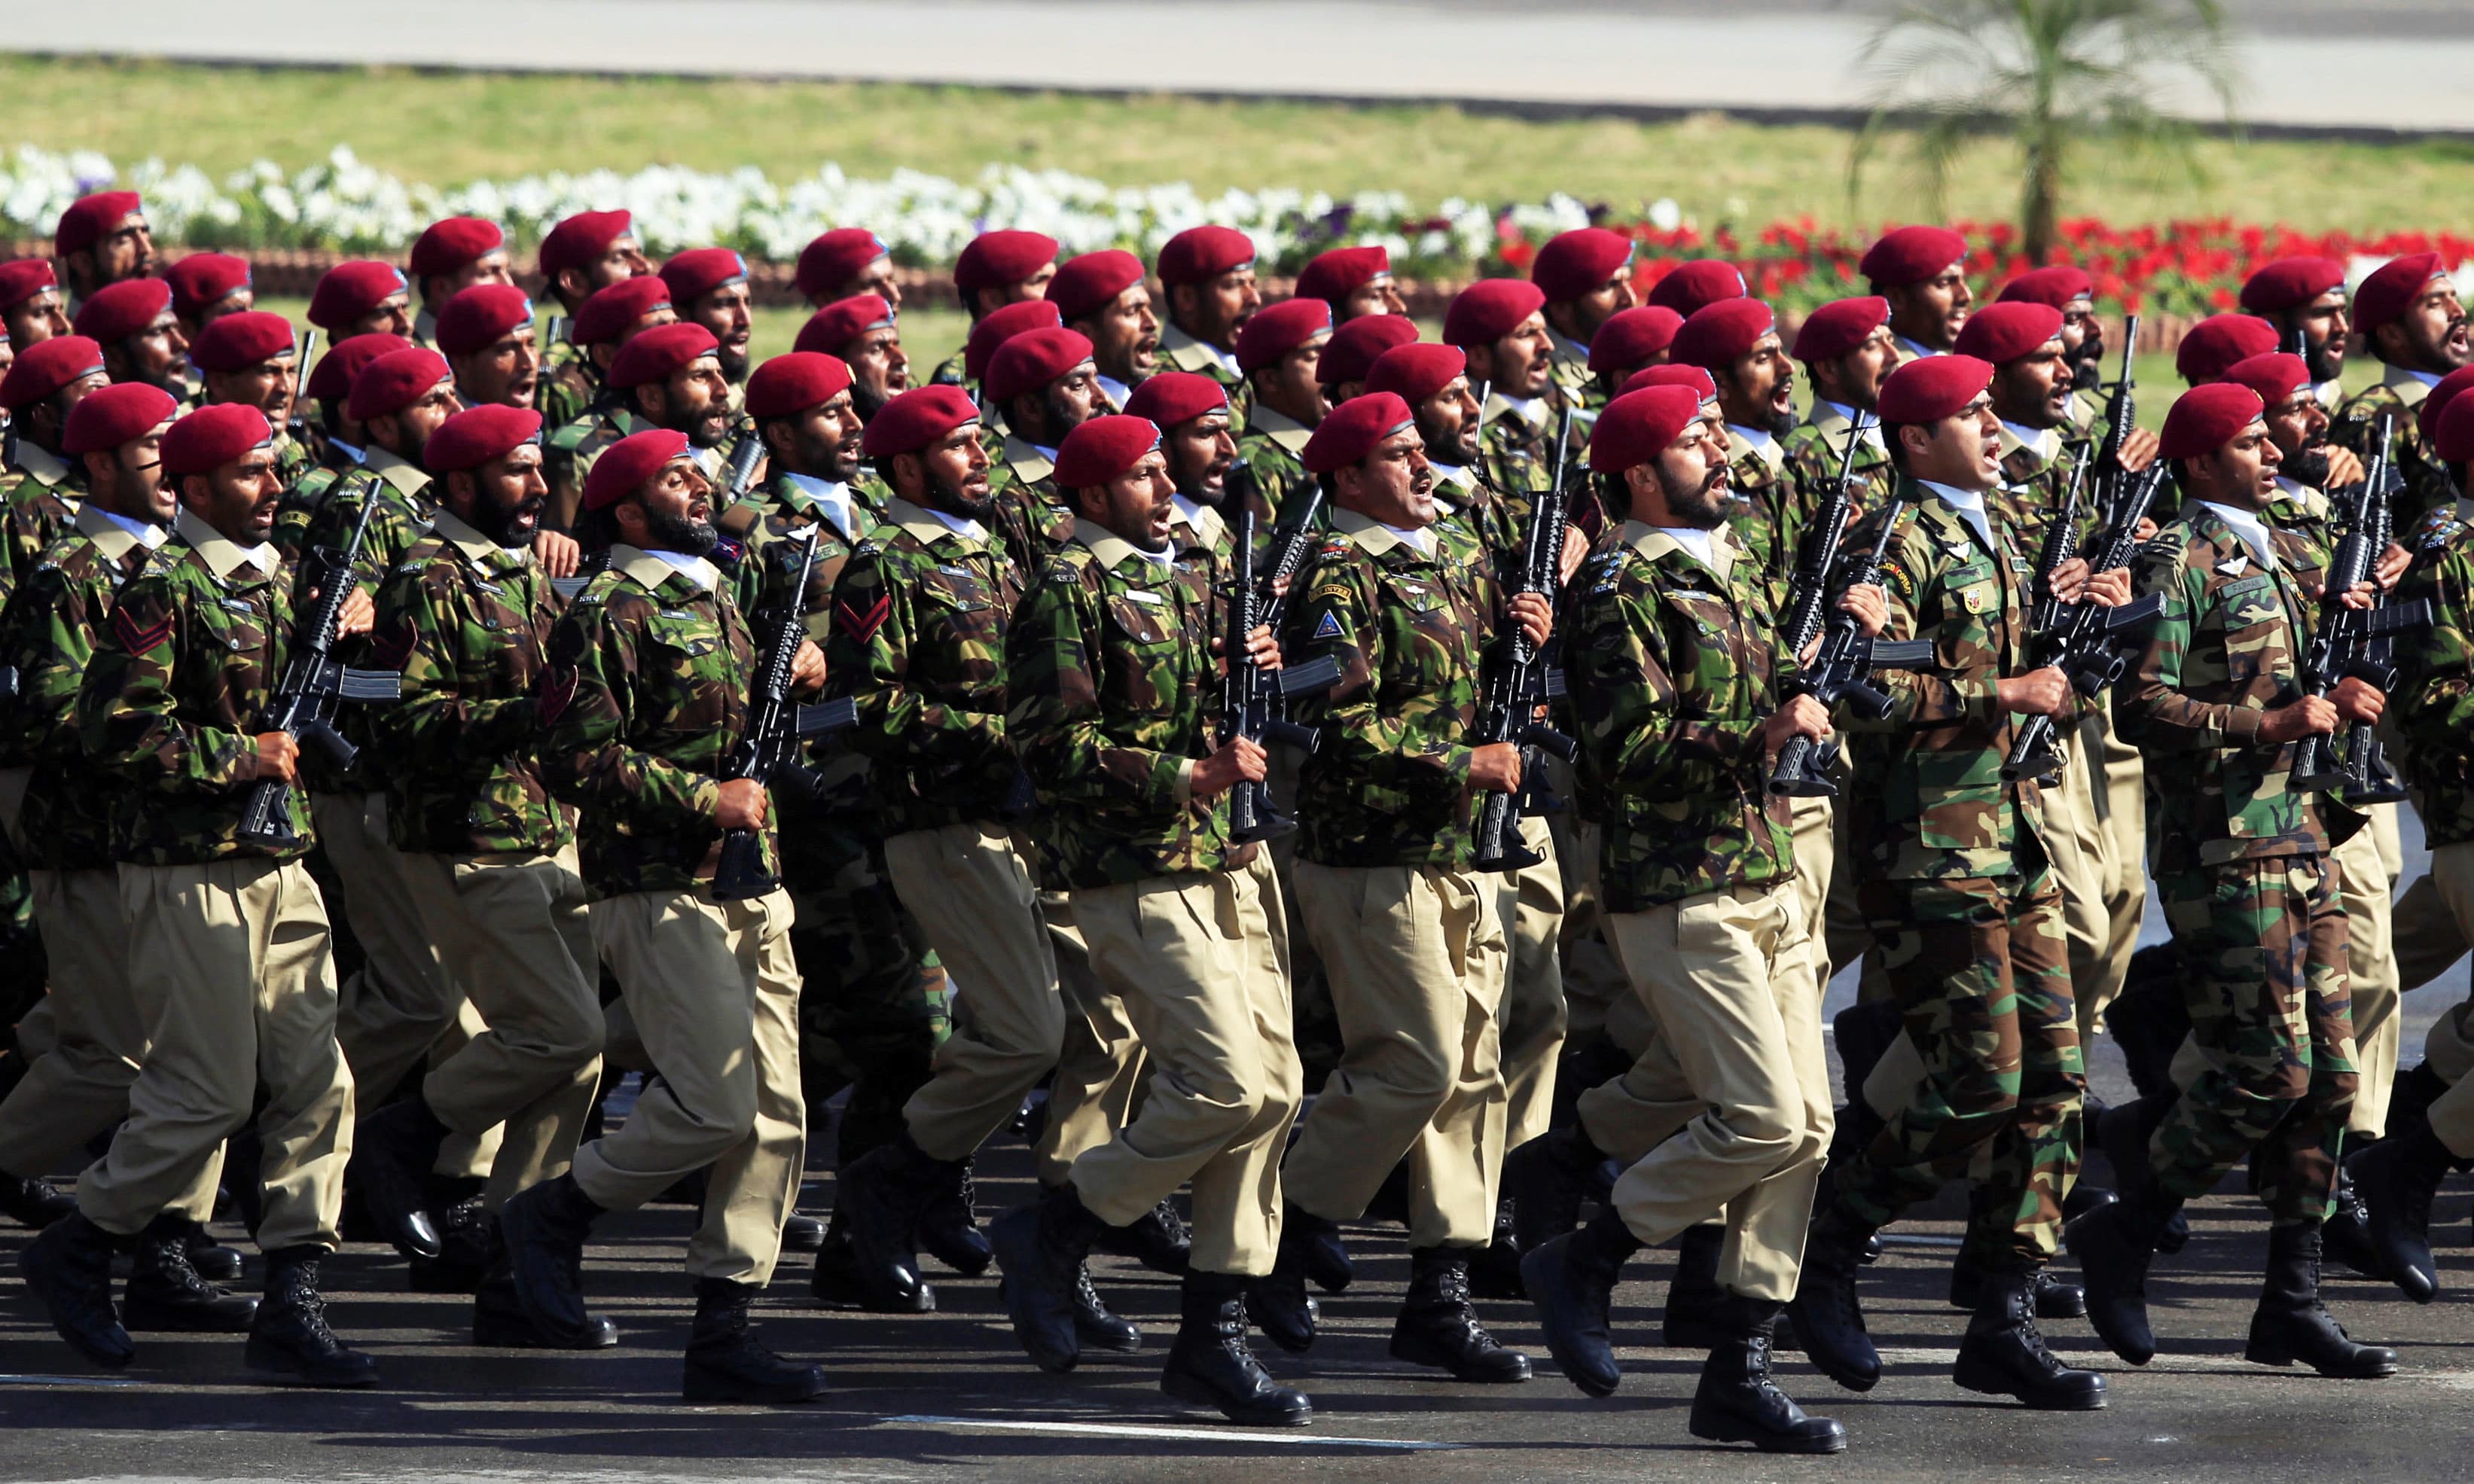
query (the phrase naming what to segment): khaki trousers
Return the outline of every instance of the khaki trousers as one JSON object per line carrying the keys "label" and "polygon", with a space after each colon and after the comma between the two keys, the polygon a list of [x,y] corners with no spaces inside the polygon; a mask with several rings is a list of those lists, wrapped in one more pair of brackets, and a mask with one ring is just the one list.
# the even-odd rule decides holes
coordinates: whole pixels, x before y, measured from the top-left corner
{"label": "khaki trousers", "polygon": [[105,1156],[79,1179],[77,1193],[83,1214],[110,1233],[131,1235],[210,1182],[226,1138],[247,1122],[258,1084],[265,1083],[270,1098],[261,1114],[263,1215],[255,1238],[265,1252],[300,1246],[337,1248],[343,1173],[351,1154],[354,1086],[336,1041],[337,1001],[326,912],[317,888],[301,863],[247,857],[198,865],[118,867],[120,912],[129,931],[129,979],[149,1035],[146,1060],[130,1091],[129,1115]]}
{"label": "khaki trousers", "polygon": [[1618,952],[1702,1106],[1678,1134],[1632,1163],[1613,1187],[1614,1208],[1635,1234],[1652,1245],[1671,1240],[1695,1224],[1724,1215],[1727,1232],[1717,1281],[1733,1294],[1781,1302],[1794,1297],[1807,1225],[1832,1128],[1832,1108],[1803,906],[1791,884],[1714,892],[1646,912],[1611,915],[1608,921]]}
{"label": "khaki trousers", "polygon": [[1148,1068],[1142,1042],[1123,997],[1096,974],[1068,893],[1040,892],[1037,898],[1040,916],[1047,929],[1065,1010],[1061,1046],[1049,1096],[1045,1125],[1034,1152],[1035,1175],[1045,1187],[1065,1184],[1079,1154],[1109,1142],[1131,1117]]}
{"label": "khaki trousers", "polygon": [[1799,797],[1791,801],[1790,811],[1796,874],[1789,884],[1807,925],[1807,962],[1825,992],[1832,973],[1828,948],[1821,936],[1835,874],[1837,850],[1834,804],[1830,797]]}
{"label": "khaki trousers", "polygon": [[678,1180],[710,1165],[702,1221],[687,1251],[689,1275],[764,1286],[779,1255],[781,1230],[797,1192],[804,1156],[805,1112],[798,1067],[797,1002],[800,984],[788,938],[792,909],[787,893],[716,903],[701,886],[695,892],[643,892],[600,900],[590,909],[594,940],[620,984],[635,1031],[658,1071],[621,1128],[576,1150],[570,1170],[579,1188],[597,1205],[616,1211],[642,1206]]}
{"label": "khaki trousers", "polygon": [[1497,915],[1507,937],[1507,979],[1500,1009],[1500,1056],[1507,1095],[1506,1148],[1514,1148],[1547,1132],[1554,1109],[1557,1069],[1566,1034],[1567,1017],[1561,964],[1561,936],[1565,901],[1564,880],[1556,840],[1545,816],[1524,816],[1518,821],[1522,845],[1544,858],[1537,865],[1497,875]]}
{"label": "khaki trousers", "polygon": [[311,805],[319,841],[344,887],[344,912],[367,957],[362,969],[344,985],[337,1032],[367,1112],[380,1105],[454,1024],[462,992],[445,969],[437,945],[415,905],[415,889],[405,857],[390,843],[385,794],[311,794]]}
{"label": "khaki trousers", "polygon": [[1030,868],[1007,834],[990,825],[968,824],[894,835],[884,846],[891,884],[947,969],[955,991],[955,1030],[934,1055],[933,1076],[906,1104],[905,1118],[913,1141],[932,1158],[948,1161],[966,1159],[1016,1113],[1023,1098],[1057,1062],[1067,1022],[1053,945],[1041,918]]}
{"label": "khaki trousers", "polygon": [[1242,868],[1074,891],[1072,902],[1099,978],[1128,1011],[1153,1068],[1143,1110],[1111,1139],[1084,1151],[1074,1162],[1070,1178],[1086,1206],[1111,1225],[1130,1224],[1189,1180],[1193,1183],[1192,1262],[1200,1271],[1254,1276],[1270,1273],[1278,1245],[1281,1207],[1280,1157],[1302,1092],[1302,1078],[1291,1034],[1290,993],[1269,924],[1282,905],[1254,873]]}
{"label": "khaki trousers", "polygon": [[458,1135],[478,1136],[504,1122],[483,1197],[492,1211],[520,1190],[563,1172],[571,1161],[598,1082],[604,1023],[597,996],[598,970],[586,889],[572,845],[557,853],[405,854],[401,858],[420,916],[451,979],[467,993],[472,1034],[459,1021],[452,1053],[434,1056],[422,1093],[438,1119]]}
{"label": "khaki trousers", "polygon": [[2089,718],[2083,727],[2104,726],[2101,749],[2090,744],[2090,755],[2101,755],[2105,786],[2094,798],[2101,829],[2104,869],[2102,884],[2109,925],[2098,970],[2091,974],[2085,989],[2074,985],[2081,1044],[2087,1045],[2103,1011],[2120,993],[2138,945],[2147,895],[2145,815],[2146,791],[2142,754],[2114,736],[2108,719]]}
{"label": "khaki trousers", "polygon": [[1340,1065],[1326,1082],[1284,1166],[1288,1200],[1334,1222],[1358,1219],[1395,1163],[1408,1158],[1411,1246],[1484,1246],[1492,1237],[1506,1116],[1496,1016],[1504,987],[1505,945],[1492,882],[1472,873],[1430,867],[1333,868],[1299,858],[1294,868],[1306,927],[1325,968],[1346,1049]]}
{"label": "khaki trousers", "polygon": [[2396,804],[2371,805],[2368,824],[2332,852],[2340,870],[2340,899],[2348,922],[2348,986],[2356,1045],[2357,1089],[2346,1125],[2348,1134],[2377,1137],[2384,1132],[2398,1065],[2402,1038],[2400,976],[2392,940],[2395,883],[2403,866]]}

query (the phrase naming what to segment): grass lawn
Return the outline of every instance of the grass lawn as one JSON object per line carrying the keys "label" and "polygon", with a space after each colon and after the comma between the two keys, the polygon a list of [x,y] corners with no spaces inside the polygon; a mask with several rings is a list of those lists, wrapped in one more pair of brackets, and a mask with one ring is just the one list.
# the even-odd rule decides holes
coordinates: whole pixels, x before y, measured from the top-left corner
{"label": "grass lawn", "polygon": [[[1823,225],[1869,226],[1922,213],[1909,179],[1894,158],[1852,203],[1845,187],[1847,132],[1818,127],[1760,127],[1714,115],[1649,126],[1612,118],[1543,122],[1467,115],[1454,108],[1111,98],[901,85],[531,76],[384,70],[253,69],[12,57],[0,60],[0,93],[12,104],[6,143],[99,150],[125,166],[152,155],[223,174],[262,156],[295,169],[346,142],[375,166],[440,186],[544,170],[629,169],[657,160],[715,171],[753,164],[779,180],[805,176],[829,159],[856,176],[882,177],[902,166],[964,180],[995,161],[1071,170],[1124,186],[1185,180],[1208,194],[1229,187],[1293,186],[1342,194],[1390,188],[1423,205],[1456,195],[1502,203],[1564,191],[1626,211],[1668,196],[1706,227],[1729,221],[1755,226],[1808,213]],[[2474,220],[2474,142],[2430,141],[2391,145],[2210,141],[2200,146],[2204,183],[2151,156],[2114,161],[2091,147],[2075,160],[2066,209],[2123,224],[2212,215],[2315,229],[2454,228]],[[1991,140],[1962,162],[1948,205],[1953,216],[1999,220],[2016,211],[2016,161]]]}

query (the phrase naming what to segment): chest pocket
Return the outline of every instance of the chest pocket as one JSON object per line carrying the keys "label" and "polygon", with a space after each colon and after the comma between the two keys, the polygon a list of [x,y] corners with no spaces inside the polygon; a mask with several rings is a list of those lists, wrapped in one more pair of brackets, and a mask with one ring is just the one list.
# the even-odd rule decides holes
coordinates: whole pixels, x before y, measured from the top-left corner
{"label": "chest pocket", "polygon": [[200,607],[201,627],[210,641],[233,658],[260,664],[263,660],[272,625],[262,608],[240,599],[225,599]]}
{"label": "chest pocket", "polygon": [[1178,634],[1173,601],[1165,595],[1146,592],[1140,598],[1124,593],[1108,598],[1105,605],[1111,626],[1135,644],[1146,646],[1166,644]]}
{"label": "chest pocket", "polygon": [[2002,607],[2001,587],[1998,573],[1989,559],[1977,555],[1948,570],[1946,584],[1951,593],[1951,606],[1953,612],[1981,619],[1999,614]]}
{"label": "chest pocket", "polygon": [[643,664],[646,670],[687,678],[694,668],[696,661],[714,654],[722,645],[718,626],[705,617],[684,610],[664,610],[647,620],[644,626],[645,652]]}
{"label": "chest pocket", "polygon": [[916,591],[921,626],[943,626],[950,634],[962,638],[994,638],[998,634],[1001,619],[996,594],[986,580],[962,564],[949,563],[928,569],[922,576]]}
{"label": "chest pocket", "polygon": [[1731,606],[1717,594],[1698,589],[1667,590],[1663,595],[1668,608],[1686,621],[1702,648],[1723,647],[1726,635],[1733,626],[1734,614]]}
{"label": "chest pocket", "polygon": [[2280,668],[2288,654],[2287,612],[2275,577],[2264,572],[2235,580],[2218,591],[2218,606],[2224,627],[2225,662],[2228,679],[2238,685],[2246,684]]}

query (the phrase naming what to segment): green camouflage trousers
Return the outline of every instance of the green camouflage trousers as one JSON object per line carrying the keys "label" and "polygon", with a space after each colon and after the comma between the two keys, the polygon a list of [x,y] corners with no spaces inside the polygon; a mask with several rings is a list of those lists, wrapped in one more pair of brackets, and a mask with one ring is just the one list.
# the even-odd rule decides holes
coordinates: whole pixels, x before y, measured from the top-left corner
{"label": "green camouflage trousers", "polygon": [[1887,986],[1926,1068],[1914,1096],[1838,1179],[1839,1201],[1849,1212],[1879,1227],[1969,1171],[1982,1153],[1989,1166],[1966,1233],[1966,1247],[1978,1263],[2007,1269],[2041,1266],[2057,1249],[2062,1208],[2079,1165],[2084,1082],[2058,889],[2049,869],[2017,877],[1862,881],[1856,897],[1872,936],[1867,973]]}
{"label": "green camouflage trousers", "polygon": [[796,915],[788,937],[803,978],[799,1008],[802,1079],[807,1107],[820,1117],[828,1098],[847,1085],[852,1090],[839,1125],[837,1160],[843,1166],[900,1134],[902,1106],[928,1078],[934,1050],[950,1029],[950,988],[935,955],[884,876],[882,864],[865,857],[849,861],[825,883],[792,881],[790,892]]}
{"label": "green camouflage trousers", "polygon": [[2348,922],[2338,893],[2338,863],[2329,856],[2298,856],[2236,862],[2158,878],[2159,895],[2186,969],[2185,993],[2194,1039],[2208,1065],[2182,1094],[2149,1141],[2150,1165],[2164,1193],[2186,1200],[2206,1192],[2246,1157],[2253,1158],[2260,1198],[2278,1225],[2314,1224],[2326,1220],[2344,1130],[2358,1081],[2347,981]]}

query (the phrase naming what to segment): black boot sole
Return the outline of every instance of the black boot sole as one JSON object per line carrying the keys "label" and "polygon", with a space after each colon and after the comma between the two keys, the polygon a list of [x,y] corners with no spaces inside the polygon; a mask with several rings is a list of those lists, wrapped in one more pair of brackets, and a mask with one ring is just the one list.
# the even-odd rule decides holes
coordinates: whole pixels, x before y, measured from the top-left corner
{"label": "black boot sole", "polygon": [[293,1352],[252,1334],[245,1348],[244,1364],[252,1374],[282,1384],[320,1389],[353,1389],[373,1386],[378,1382],[377,1369],[363,1356],[357,1366],[330,1368],[303,1361]]}
{"label": "black boot sole", "polygon": [[2095,1383],[2092,1388],[2052,1389],[2024,1388],[2008,1374],[1989,1364],[1977,1362],[1962,1351],[1953,1376],[1953,1382],[1962,1389],[1979,1394],[2010,1397],[2033,1411],[2084,1411],[2103,1409],[2108,1401],[2102,1377],[2091,1376]]}
{"label": "black boot sole", "polygon": [[125,1300],[120,1307],[123,1328],[133,1332],[246,1334],[252,1329],[257,1306],[256,1301],[236,1295],[223,1301],[224,1312],[217,1313],[213,1304],[157,1304],[136,1300]]}
{"label": "black boot sole", "polygon": [[1508,1350],[1492,1351],[1485,1360],[1475,1363],[1465,1362],[1417,1339],[1406,1339],[1395,1332],[1387,1351],[1393,1358],[1419,1366],[1444,1370],[1457,1381],[1469,1384],[1520,1384],[1533,1379],[1533,1369],[1526,1355]]}
{"label": "black boot sole", "polygon": [[1083,1350],[1096,1350],[1116,1353],[1136,1353],[1142,1350],[1143,1337],[1139,1328],[1119,1318],[1113,1324],[1095,1322],[1077,1316],[1076,1330],[1079,1343]]}
{"label": "black boot sole", "polygon": [[913,1314],[934,1312],[937,1302],[934,1285],[922,1278],[908,1295],[888,1288],[882,1289],[862,1283],[855,1278],[818,1266],[812,1276],[810,1293],[816,1304],[834,1309],[890,1314]]}
{"label": "black boot sole", "polygon": [[1294,1408],[1285,1405],[1254,1409],[1229,1401],[1204,1381],[1175,1372],[1164,1372],[1161,1382],[1162,1394],[1180,1402],[1216,1411],[1228,1421],[1241,1425],[1289,1427],[1310,1425],[1314,1416],[1310,1401]]}
{"label": "black boot sole", "polygon": [[520,1313],[475,1309],[473,1325],[473,1343],[476,1348],[528,1350],[553,1352],[590,1352],[617,1347],[619,1337],[616,1325],[604,1316],[594,1316],[573,1342],[565,1344],[540,1330]]}
{"label": "black boot sole", "polygon": [[821,1372],[813,1372],[794,1381],[766,1385],[750,1383],[738,1378],[689,1369],[683,1378],[682,1399],[689,1402],[711,1404],[795,1404],[815,1400],[827,1395],[829,1387]]}
{"label": "black boot sole", "polygon": [[2248,1337],[2244,1354],[2245,1361],[2265,1366],[2282,1368],[2297,1365],[2307,1366],[2323,1377],[2335,1379],[2381,1379],[2395,1376],[2400,1367],[2395,1353],[2381,1347],[2362,1347],[2363,1355],[2353,1365],[2330,1366],[2316,1361],[2299,1347],[2267,1340],[2254,1333]]}
{"label": "black boot sole", "polygon": [[1707,1409],[1696,1401],[1686,1424],[1691,1436],[1707,1441],[1721,1443],[1751,1443],[1759,1452],[1812,1455],[1843,1453],[1849,1443],[1843,1426],[1805,1435],[1776,1433],[1730,1413]]}

